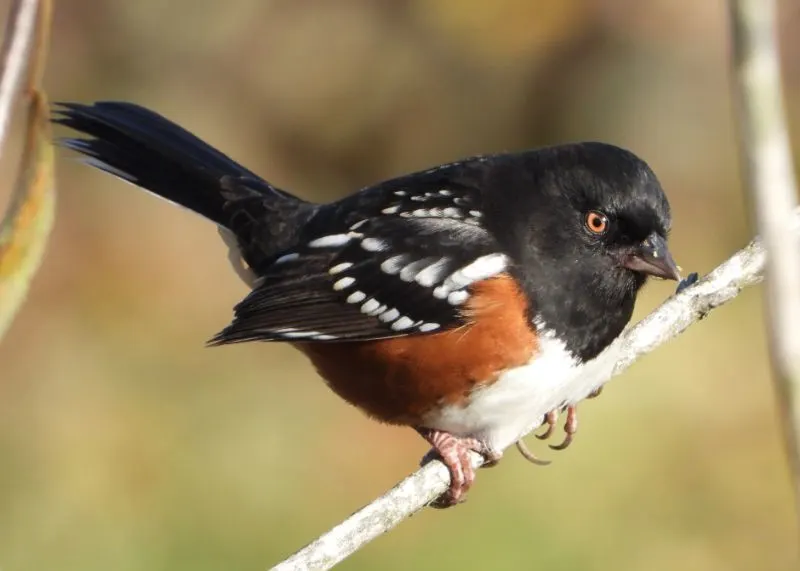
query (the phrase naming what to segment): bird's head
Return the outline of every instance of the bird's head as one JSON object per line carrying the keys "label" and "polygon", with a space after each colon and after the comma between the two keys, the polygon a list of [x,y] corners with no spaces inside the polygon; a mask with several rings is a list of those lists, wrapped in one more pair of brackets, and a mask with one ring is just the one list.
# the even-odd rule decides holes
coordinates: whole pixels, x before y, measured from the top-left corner
{"label": "bird's head", "polygon": [[649,276],[675,280],[680,280],[679,270],[667,246],[667,237],[671,223],[669,202],[656,176],[647,164],[629,151],[604,143],[581,143],[554,147],[512,156],[507,169],[501,165],[491,176],[493,185],[501,185],[505,190],[496,195],[513,206],[502,208],[514,218],[495,230],[528,275],[545,272],[553,277],[557,287],[565,287],[570,280],[579,280],[612,298],[636,293]]}

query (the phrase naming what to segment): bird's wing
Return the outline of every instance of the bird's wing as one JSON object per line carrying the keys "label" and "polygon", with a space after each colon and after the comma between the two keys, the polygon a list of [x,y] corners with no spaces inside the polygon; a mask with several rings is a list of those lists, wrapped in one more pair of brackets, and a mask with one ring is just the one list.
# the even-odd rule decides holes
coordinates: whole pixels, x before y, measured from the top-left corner
{"label": "bird's wing", "polygon": [[234,321],[211,340],[212,345],[256,340],[269,341],[333,341],[366,340],[440,331],[462,325],[468,321],[461,311],[469,301],[471,285],[506,272],[510,263],[508,256],[501,252],[489,233],[478,224],[465,223],[464,219],[386,216],[363,219],[340,233],[320,235],[283,254],[262,271],[257,286],[236,308]]}

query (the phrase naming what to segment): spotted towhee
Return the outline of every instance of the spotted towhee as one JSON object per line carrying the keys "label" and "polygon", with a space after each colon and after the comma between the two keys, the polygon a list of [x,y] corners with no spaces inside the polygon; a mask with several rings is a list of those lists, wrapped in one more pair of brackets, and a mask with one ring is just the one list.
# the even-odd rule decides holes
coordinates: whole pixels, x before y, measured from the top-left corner
{"label": "spotted towhee", "polygon": [[[562,387],[577,376],[618,336],[631,317],[636,295],[649,275],[679,280],[679,272],[665,244],[671,216],[666,196],[649,166],[631,152],[603,143],[572,144],[516,153],[479,156],[375,184],[327,205],[306,202],[274,186],[158,114],[130,103],[100,102],[92,105],[60,104],[56,121],[88,136],[63,140],[63,145],[84,155],[87,163],[196,212],[217,224],[231,249],[233,266],[253,291],[235,307],[234,321],[211,340],[212,345],[256,341],[287,341],[306,354],[334,392],[380,421],[414,427],[434,448],[451,472],[451,486],[441,501],[446,505],[458,502],[475,478],[467,453],[473,449],[495,463],[500,457],[499,444],[513,442],[521,432],[541,419],[531,418],[532,403],[555,392],[568,411],[567,442],[575,428],[575,404],[599,389],[589,385],[566,392]],[[553,427],[554,413],[542,419]]]}

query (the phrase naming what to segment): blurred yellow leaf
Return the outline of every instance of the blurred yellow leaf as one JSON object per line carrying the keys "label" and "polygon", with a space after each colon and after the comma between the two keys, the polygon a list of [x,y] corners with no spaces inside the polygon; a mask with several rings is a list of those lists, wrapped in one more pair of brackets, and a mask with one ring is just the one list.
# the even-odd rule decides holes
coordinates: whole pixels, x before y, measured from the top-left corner
{"label": "blurred yellow leaf", "polygon": [[45,94],[33,91],[29,106],[26,140],[19,172],[8,211],[0,224],[0,338],[5,333],[27,293],[30,281],[40,264],[53,221],[55,201],[54,182],[54,153],[51,138],[48,106]]}

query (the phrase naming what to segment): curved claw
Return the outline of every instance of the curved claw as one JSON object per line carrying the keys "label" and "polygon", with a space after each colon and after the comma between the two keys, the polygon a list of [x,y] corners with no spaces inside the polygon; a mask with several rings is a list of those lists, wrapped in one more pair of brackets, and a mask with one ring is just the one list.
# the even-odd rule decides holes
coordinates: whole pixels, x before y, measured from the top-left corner
{"label": "curved claw", "polygon": [[428,505],[435,508],[446,508],[465,501],[465,495],[475,481],[475,472],[470,455],[471,450],[484,456],[485,466],[491,466],[497,464],[502,456],[501,452],[489,447],[481,440],[471,437],[456,436],[448,432],[428,428],[416,427],[417,432],[431,444],[432,448],[423,458],[421,465],[438,458],[447,468],[450,474],[450,484],[448,490],[441,496]]}
{"label": "curved claw", "polygon": [[545,415],[543,424],[547,424],[547,428],[544,433],[535,435],[536,438],[540,440],[545,440],[551,437],[556,425],[558,417],[558,410],[552,410]]}
{"label": "curved claw", "polygon": [[573,434],[567,433],[563,441],[559,445],[554,445],[550,444],[549,447],[554,450],[560,451],[566,449],[572,442],[573,438]]}
{"label": "curved claw", "polygon": [[535,465],[544,466],[551,464],[551,461],[541,459],[536,456],[527,448],[527,446],[522,439],[521,439],[516,442],[516,446],[519,451],[524,458]]}
{"label": "curved claw", "polygon": [[575,405],[571,405],[567,407],[567,415],[564,428],[566,435],[561,444],[555,445],[550,445],[550,448],[554,450],[563,450],[571,444],[575,433],[577,432],[578,426],[577,409]]}

